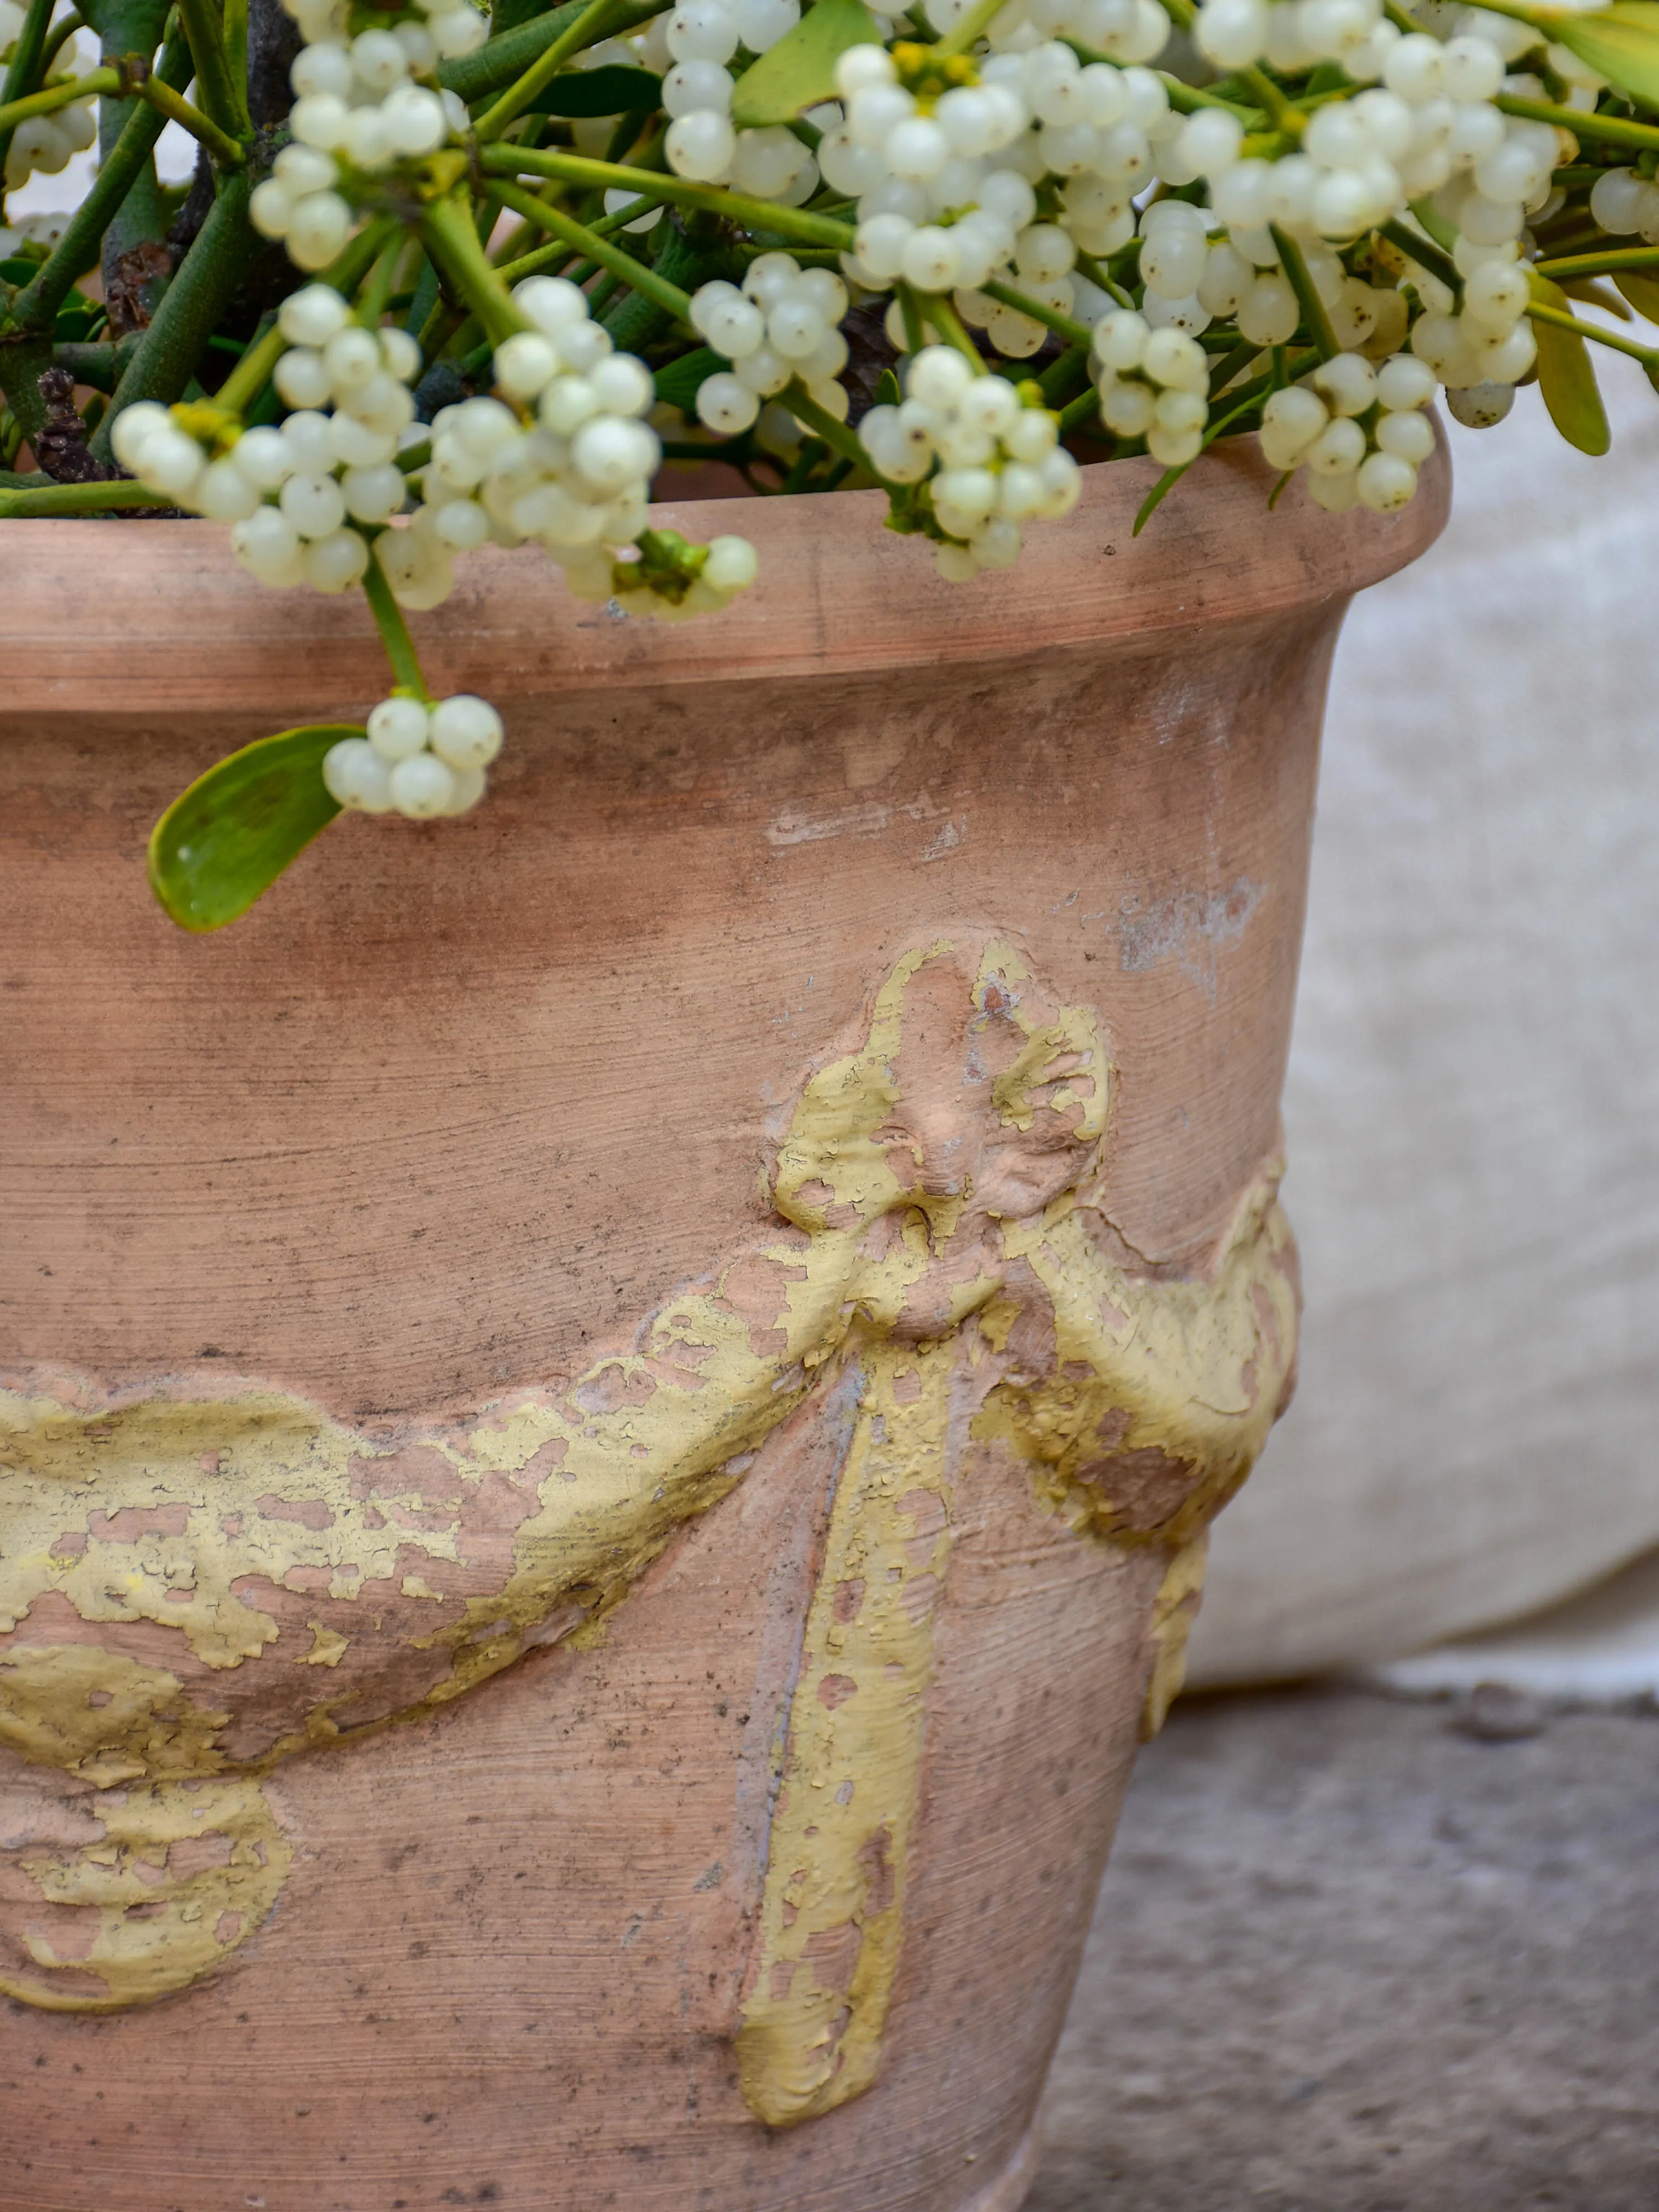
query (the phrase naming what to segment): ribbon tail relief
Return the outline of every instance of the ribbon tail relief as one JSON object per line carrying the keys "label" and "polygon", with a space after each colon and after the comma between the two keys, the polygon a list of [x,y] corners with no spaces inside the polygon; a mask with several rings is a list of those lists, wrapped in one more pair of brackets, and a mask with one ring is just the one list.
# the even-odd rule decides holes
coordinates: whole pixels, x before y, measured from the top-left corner
{"label": "ribbon tail relief", "polygon": [[952,1453],[947,1449],[951,1388],[959,1339],[927,1344],[870,1343],[860,1355],[864,1387],[850,1451],[830,1513],[822,1571],[808,1614],[773,1818],[758,1941],[738,2042],[744,2094],[752,2111],[771,2126],[787,2126],[818,2115],[866,2089],[875,2079],[899,1959],[908,1862],[920,1799],[926,1699],[933,1668],[933,1626],[952,1537]]}

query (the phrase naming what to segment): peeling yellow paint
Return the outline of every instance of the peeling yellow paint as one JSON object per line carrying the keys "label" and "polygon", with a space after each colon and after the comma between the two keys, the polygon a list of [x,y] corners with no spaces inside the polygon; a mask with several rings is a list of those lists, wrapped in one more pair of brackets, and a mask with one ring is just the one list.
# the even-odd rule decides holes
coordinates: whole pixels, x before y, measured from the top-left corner
{"label": "peeling yellow paint", "polygon": [[771,1831],[761,1929],[738,2043],[744,2094],[757,2116],[777,2127],[823,2112],[867,2087],[875,2077],[900,1948],[907,1861],[917,1808],[927,1689],[932,1674],[932,1624],[952,1536],[945,1436],[954,1338],[921,1346],[873,1343],[860,1355],[864,1382],[854,1436],[830,1516],[823,1563],[806,1624]]}
{"label": "peeling yellow paint", "polygon": [[332,1668],[337,1666],[349,1647],[349,1639],[316,1621],[308,1621],[307,1625],[312,1631],[315,1638],[312,1650],[301,1656],[300,1664]]}
{"label": "peeling yellow paint", "polygon": [[40,1908],[27,1909],[0,1960],[0,1994],[45,2009],[109,2012],[151,2002],[209,1973],[268,1917],[286,1877],[293,1856],[254,1778],[239,1775],[208,1780],[151,1783],[101,1791],[95,1802],[99,1840],[82,1844],[20,1849],[15,1861],[40,1892]]}
{"label": "peeling yellow paint", "polygon": [[1010,1226],[1006,1249],[1031,1268],[1052,1309],[1055,1336],[1051,1365],[1039,1376],[1010,1375],[975,1418],[975,1436],[1000,1436],[1030,1467],[1040,1494],[1079,1533],[1129,1547],[1150,1544],[1176,1553],[1191,1543],[1245,1479],[1283,1405],[1297,1340],[1298,1293],[1293,1239],[1276,1194],[1282,1164],[1274,1160],[1246,1193],[1210,1267],[1174,1280],[1128,1274],[1089,1232],[1088,1214],[1068,1194],[1038,1222]]}
{"label": "peeling yellow paint", "polygon": [[1142,1742],[1158,1735],[1184,1682],[1188,1638],[1201,1596],[1207,1550],[1207,1530],[1172,1556],[1156,1594],[1148,1630],[1154,1653],[1144,1700],[1139,1733]]}
{"label": "peeling yellow paint", "polygon": [[228,1763],[212,1741],[229,1716],[221,1711],[203,1711],[188,1701],[177,1675],[95,1646],[80,1644],[50,1646],[16,1642],[0,1649],[0,1742],[33,1764],[53,1765],[104,1787],[148,1777],[216,1773]]}
{"label": "peeling yellow paint", "polygon": [[[27,2001],[107,2008],[187,1986],[260,1924],[288,1863],[258,1782],[276,1760],[442,1705],[548,1640],[590,1641],[677,1527],[725,1496],[775,1425],[851,1358],[866,1375],[859,1448],[830,1524],[836,1558],[888,1557],[902,1522],[889,1477],[946,1502],[936,1561],[902,1571],[863,1623],[823,1617],[844,1576],[826,1570],[807,1628],[806,1662],[860,1684],[833,1711],[800,1678],[783,1755],[787,1777],[765,1884],[763,1966],[746,2015],[743,2079],[756,2111],[779,2120],[829,2108],[873,2079],[897,1959],[904,1855],[919,1783],[932,1603],[911,1621],[900,1601],[942,1571],[949,1538],[939,1379],[963,1347],[997,1370],[972,1429],[1026,1462],[1043,1501],[1081,1535],[1183,1553],[1249,1465],[1276,1408],[1295,1335],[1289,1240],[1267,1178],[1248,1199],[1213,1267],[1182,1281],[1130,1278],[1109,1257],[1080,1198],[1098,1164],[1113,1074],[1092,1015],[1048,1005],[1011,947],[942,939],[906,955],[876,995],[866,1038],[807,1082],[779,1153],[770,1194],[782,1224],[653,1316],[632,1352],[601,1360],[566,1389],[527,1394],[461,1424],[369,1437],[289,1395],[255,1386],[220,1397],[0,1395],[0,1746],[99,1790],[91,1808],[129,1854],[166,1844],[176,1788],[219,1790],[240,1887],[203,1940],[189,1881],[124,1937],[112,1920],[47,1996],[18,1981]],[[810,1839],[789,1826],[830,1762],[853,1795]],[[77,1845],[21,1862],[42,1892],[89,1881]],[[892,1844],[879,1875],[860,1856],[879,1829]],[[1032,1315],[1052,1314],[1052,1348],[1025,1343]],[[51,1608],[68,1607],[82,1626],[69,1642]]]}
{"label": "peeling yellow paint", "polygon": [[[793,1188],[811,1179],[823,1222],[891,1202],[880,1178],[901,1156],[919,1170],[907,1201],[927,1223],[927,1268],[894,1301],[863,1293],[866,1321],[901,1339],[870,1346],[860,1425],[831,1516],[826,1557],[805,1632],[738,2046],[745,2099],[769,2125],[790,2125],[842,2104],[874,2080],[896,1972],[912,1814],[919,1798],[933,1620],[949,1544],[946,1383],[958,1338],[905,1346],[919,1313],[967,1336],[972,1357],[1000,1370],[969,1427],[975,1442],[999,1442],[1027,1466],[1040,1498],[1081,1536],[1170,1555],[1148,1623],[1147,1717],[1156,1725],[1178,1688],[1210,1516],[1245,1476],[1280,1405],[1295,1347],[1297,1290],[1289,1230],[1276,1201],[1276,1161],[1246,1195],[1211,1265],[1184,1279],[1132,1278],[1109,1258],[1080,1199],[1106,1121],[1109,1064],[1090,1016],[1073,1008],[1042,1021],[989,980],[982,963],[974,997],[981,1029],[993,1003],[1024,1039],[994,1075],[976,1145],[965,1140],[975,1115],[967,1102],[908,1097],[900,1080],[906,1024],[929,1012],[905,1006],[903,970],[878,1003],[869,1048],[817,1078],[796,1121],[805,1157]],[[893,1491],[940,1500],[939,1552],[926,1565],[927,1601],[911,1619],[903,1600],[918,1587],[895,1528]],[[965,1092],[985,1068],[970,1019],[957,1081]],[[896,1403],[893,1385],[908,1364],[925,1382],[914,1403]],[[1048,1312],[1053,1340],[1021,1343],[1019,1323]],[[1038,1103],[1059,1117],[1030,1145],[1011,1139],[1038,1132]],[[857,1588],[856,1628],[836,1615]]]}

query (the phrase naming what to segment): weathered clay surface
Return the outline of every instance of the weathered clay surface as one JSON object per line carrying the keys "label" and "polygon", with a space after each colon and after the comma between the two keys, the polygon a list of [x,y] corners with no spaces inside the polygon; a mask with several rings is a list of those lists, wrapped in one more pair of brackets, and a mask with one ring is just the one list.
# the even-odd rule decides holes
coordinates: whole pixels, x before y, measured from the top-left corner
{"label": "weathered clay surface", "polygon": [[[1146,1696],[1167,1697],[1203,1522],[1258,1449],[1291,1354],[1270,1191],[1325,667],[1346,592],[1419,550],[1439,519],[1263,518],[1261,477],[1226,457],[1164,538],[1128,538],[1144,471],[1101,470],[1045,564],[953,593],[850,501],[762,504],[744,517],[773,578],[730,627],[644,632],[544,598],[509,562],[434,623],[429,673],[503,700],[513,744],[477,817],[434,830],[348,821],[224,939],[180,939],[145,903],[143,832],[173,791],[235,738],[374,693],[373,652],[334,605],[246,591],[197,526],[133,526],[175,586],[139,613],[113,563],[137,539],[99,526],[17,526],[0,544],[14,613],[43,592],[86,611],[76,653],[8,647],[3,927],[9,1055],[0,1358],[18,1443],[0,1477],[0,1566],[14,1592],[0,1804],[0,1923],[34,2002],[0,2013],[6,2079],[29,2078],[29,2115],[0,2138],[3,2212],[519,2204],[1006,2212]],[[903,973],[956,978],[886,1061],[892,1096],[865,1131],[893,1192],[803,1166],[801,1117],[880,1021],[880,986]],[[592,1432],[640,1462],[635,1514],[520,1603],[560,1456]],[[207,1432],[254,1389],[399,1477],[326,1495],[289,1460],[255,1497],[230,1494],[247,1438]],[[789,1747],[897,1776],[881,1850],[801,1819]],[[722,1404],[782,1391],[766,1419],[692,1462],[648,1406],[714,1366]],[[512,1428],[511,1406],[538,1408],[536,1451],[482,1468],[471,1519],[457,1504],[456,1440]],[[1026,1026],[969,1067],[962,1010],[994,970]],[[848,1543],[902,1586],[887,1626],[848,1598]],[[40,2013],[40,1983],[94,2002],[139,1958],[116,2001],[185,1993],[101,2018]],[[50,1435],[70,1516],[18,1541]],[[984,1091],[992,1149],[938,1088],[936,1061]],[[187,1903],[207,1929],[186,1975],[154,1978]],[[28,1933],[44,1890],[88,1931],[79,1951]],[[179,1407],[204,1422],[189,1498],[178,1486]],[[95,1465],[113,1447],[150,1490],[104,1496]],[[703,1298],[743,1335],[741,1383],[719,1328],[679,1322]],[[112,1802],[144,1845],[87,1828]],[[865,1274],[813,1274],[836,1237]],[[340,1728],[416,1715],[349,1745]]]}

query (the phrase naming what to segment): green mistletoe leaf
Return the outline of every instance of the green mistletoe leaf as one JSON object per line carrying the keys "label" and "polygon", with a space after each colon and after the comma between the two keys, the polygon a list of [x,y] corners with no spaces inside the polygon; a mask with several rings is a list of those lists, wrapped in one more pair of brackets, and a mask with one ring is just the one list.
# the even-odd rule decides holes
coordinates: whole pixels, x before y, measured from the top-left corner
{"label": "green mistletoe leaf", "polygon": [[1614,272],[1613,281],[1619,291],[1634,309],[1650,323],[1659,325],[1659,278],[1640,270],[1626,270]]}
{"label": "green mistletoe leaf", "polygon": [[793,28],[738,78],[732,94],[732,120],[738,127],[757,127],[789,123],[809,107],[835,97],[835,65],[843,52],[858,45],[880,42],[881,33],[863,0],[817,0]]}
{"label": "green mistletoe leaf", "polygon": [[1613,85],[1653,107],[1659,107],[1659,0],[1613,0],[1609,6],[1583,12],[1569,9],[1540,10],[1533,18],[1552,40],[1566,48]]}
{"label": "green mistletoe leaf", "polygon": [[335,743],[366,734],[358,726],[322,725],[298,727],[255,742],[221,761],[184,791],[156,823],[149,844],[149,877],[157,902],[179,927],[199,934],[221,928],[244,914],[341,809],[323,782],[322,761]]}
{"label": "green mistletoe leaf", "polygon": [[[1577,449],[1593,456],[1603,455],[1610,447],[1610,431],[1585,340],[1575,331],[1537,319],[1533,325],[1537,349],[1538,382],[1548,412],[1559,434]],[[1534,301],[1561,312],[1569,312],[1571,304],[1559,286],[1533,271],[1529,274]]]}
{"label": "green mistletoe leaf", "polygon": [[569,70],[558,74],[530,105],[529,112],[565,118],[592,118],[647,112],[659,106],[662,79],[651,70],[610,63],[590,70]]}

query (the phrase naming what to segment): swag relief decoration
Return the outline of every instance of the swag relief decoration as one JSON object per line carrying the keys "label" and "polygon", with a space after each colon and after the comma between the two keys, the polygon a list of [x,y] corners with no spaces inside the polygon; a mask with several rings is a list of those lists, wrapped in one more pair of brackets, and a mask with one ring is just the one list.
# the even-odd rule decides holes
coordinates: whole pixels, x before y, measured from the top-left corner
{"label": "swag relief decoration", "polygon": [[0,1994],[42,2008],[105,2013],[161,1999],[222,1966],[270,1914],[293,1859],[262,1779],[292,1756],[349,1757],[354,1737],[444,1705],[533,1649],[592,1632],[686,1520],[717,1506],[783,1419],[808,1399],[844,1432],[786,1725],[780,1729],[776,1798],[737,2038],[744,2095],[760,2120],[783,2126],[830,2110],[874,2080],[902,1948],[938,1606],[947,1588],[964,1445],[1000,1444],[1080,1540],[1156,1551],[1167,1564],[1148,1624],[1148,1728],[1176,1691],[1208,1521],[1246,1476],[1291,1385],[1297,1305],[1294,1248],[1268,1164],[1204,1266],[1175,1276],[1139,1264],[1103,1220],[1098,1183],[1115,1075],[1093,1013],[1050,1003],[1011,945],[956,932],[907,952],[874,995],[863,1041],[805,1082],[769,1176],[776,1227],[726,1255],[579,1379],[382,1441],[253,1381],[214,1397],[38,1387],[0,1392]]}

